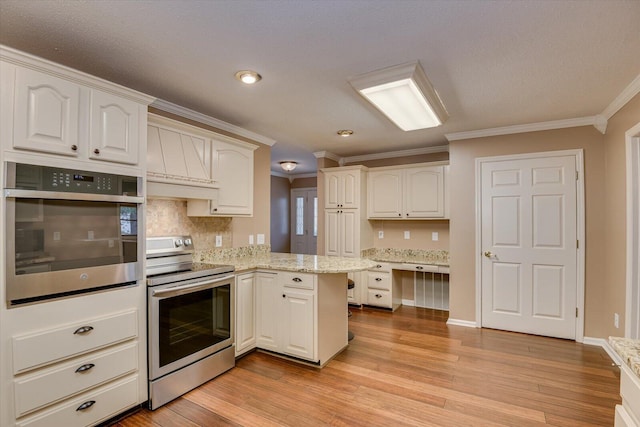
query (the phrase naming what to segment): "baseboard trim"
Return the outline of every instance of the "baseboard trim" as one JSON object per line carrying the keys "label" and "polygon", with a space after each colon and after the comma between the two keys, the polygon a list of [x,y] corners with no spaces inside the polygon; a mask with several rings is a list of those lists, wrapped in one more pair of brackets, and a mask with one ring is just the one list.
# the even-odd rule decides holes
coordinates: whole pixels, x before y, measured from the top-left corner
{"label": "baseboard trim", "polygon": [[602,338],[584,337],[583,344],[598,346],[602,347],[608,355],[617,366],[620,366],[623,362],[619,355],[615,351],[608,342],[608,341]]}
{"label": "baseboard trim", "polygon": [[413,300],[407,300],[403,299],[402,301],[402,305],[414,307],[415,305],[415,301]]}
{"label": "baseboard trim", "polygon": [[468,327],[475,328],[479,327],[476,322],[472,321],[471,321],[449,318],[446,323],[447,325],[456,326]]}

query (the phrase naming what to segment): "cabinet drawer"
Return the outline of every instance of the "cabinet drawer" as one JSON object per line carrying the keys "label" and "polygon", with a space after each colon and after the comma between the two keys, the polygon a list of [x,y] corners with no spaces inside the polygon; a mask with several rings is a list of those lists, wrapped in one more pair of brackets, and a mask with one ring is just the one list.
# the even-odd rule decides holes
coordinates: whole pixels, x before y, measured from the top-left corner
{"label": "cabinet drawer", "polygon": [[[17,427],[49,427],[53,426],[80,427],[94,425],[136,405],[138,401],[138,376],[134,377],[94,390],[65,403],[57,406],[46,412],[17,422]],[[84,405],[86,409],[79,409]]]}
{"label": "cabinet drawer", "polygon": [[134,371],[138,369],[138,350],[137,343],[132,343],[124,346],[88,356],[78,358],[46,371],[27,377],[15,380],[14,385],[15,394],[16,416],[19,417],[34,410]]}
{"label": "cabinet drawer", "polygon": [[378,262],[375,266],[369,269],[369,271],[378,271],[391,272],[391,265],[386,263]]}
{"label": "cabinet drawer", "polygon": [[367,275],[367,288],[372,289],[391,290],[391,274],[384,272],[373,272],[369,271]]}
{"label": "cabinet drawer", "polygon": [[420,264],[406,263],[402,263],[401,266],[403,270],[411,271],[424,272],[438,272],[438,266],[434,265]]}
{"label": "cabinet drawer", "polygon": [[96,349],[137,336],[137,311],[124,312],[107,317],[90,319],[61,327],[22,336],[13,337],[12,341],[13,347],[13,373],[19,373],[43,365]]}
{"label": "cabinet drawer", "polygon": [[367,305],[377,306],[381,307],[390,308],[392,307],[392,303],[391,292],[389,291],[374,289],[369,289],[367,292]]}
{"label": "cabinet drawer", "polygon": [[309,289],[313,290],[315,287],[315,275],[311,274],[307,274],[291,272],[279,272],[278,274],[280,282],[283,286],[288,287],[304,289]]}

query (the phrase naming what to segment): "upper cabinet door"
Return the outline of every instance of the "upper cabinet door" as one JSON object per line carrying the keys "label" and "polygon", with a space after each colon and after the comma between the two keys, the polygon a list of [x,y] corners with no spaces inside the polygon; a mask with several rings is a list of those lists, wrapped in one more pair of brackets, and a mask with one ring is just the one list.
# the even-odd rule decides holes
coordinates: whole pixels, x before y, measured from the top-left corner
{"label": "upper cabinet door", "polygon": [[404,199],[405,213],[405,217],[409,219],[414,218],[444,218],[445,214],[445,201],[444,166],[430,166],[432,167],[410,168],[405,170],[405,195]]}
{"label": "upper cabinet door", "polygon": [[402,170],[386,170],[382,171],[370,171],[368,177],[369,181],[368,206],[368,218],[401,218],[403,213],[403,175]]}
{"label": "upper cabinet door", "polygon": [[360,184],[361,170],[343,170],[339,171],[325,172],[325,208],[360,208]]}
{"label": "upper cabinet door", "polygon": [[92,89],[90,107],[90,137],[89,158],[99,160],[130,164],[137,164],[139,160],[139,145],[138,141],[139,111],[137,103],[111,94]]}
{"label": "upper cabinet door", "polygon": [[257,147],[253,146],[249,147],[217,140],[213,140],[213,150],[212,173],[213,178],[219,185],[218,205],[216,213],[222,215],[253,215],[253,189],[254,151]]}
{"label": "upper cabinet door", "polygon": [[14,106],[14,135],[13,148],[25,149],[68,156],[79,156],[79,107],[81,95],[81,87],[75,83],[25,68],[17,68],[16,73],[16,80]]}

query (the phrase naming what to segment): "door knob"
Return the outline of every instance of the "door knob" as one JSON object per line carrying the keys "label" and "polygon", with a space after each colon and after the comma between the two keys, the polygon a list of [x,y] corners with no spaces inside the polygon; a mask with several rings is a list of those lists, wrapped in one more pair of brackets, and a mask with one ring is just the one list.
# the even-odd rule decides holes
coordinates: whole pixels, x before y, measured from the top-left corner
{"label": "door knob", "polygon": [[493,253],[489,251],[485,251],[484,254],[484,256],[488,258],[492,258],[493,257]]}

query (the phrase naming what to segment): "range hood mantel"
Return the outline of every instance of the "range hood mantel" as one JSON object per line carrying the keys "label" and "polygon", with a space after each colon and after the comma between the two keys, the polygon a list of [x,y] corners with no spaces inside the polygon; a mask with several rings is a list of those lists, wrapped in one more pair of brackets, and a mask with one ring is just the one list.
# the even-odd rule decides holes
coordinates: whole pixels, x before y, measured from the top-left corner
{"label": "range hood mantel", "polygon": [[163,198],[217,200],[218,196],[218,184],[211,177],[211,139],[203,132],[197,128],[153,114],[149,114],[147,157],[147,196]]}

